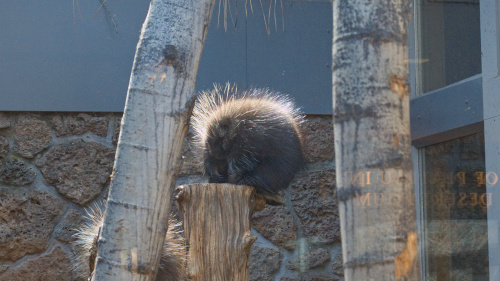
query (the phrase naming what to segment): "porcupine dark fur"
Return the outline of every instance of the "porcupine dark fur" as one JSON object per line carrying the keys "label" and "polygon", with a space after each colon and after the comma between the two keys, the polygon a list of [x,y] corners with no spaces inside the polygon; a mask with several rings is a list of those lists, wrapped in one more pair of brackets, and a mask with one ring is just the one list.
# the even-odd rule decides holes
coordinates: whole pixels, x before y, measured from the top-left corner
{"label": "porcupine dark fur", "polygon": [[[169,226],[166,236],[161,257],[157,275],[155,281],[177,281],[186,280],[186,272],[185,268],[187,251],[186,253],[185,239],[181,235],[180,225],[175,219],[170,219]],[[96,205],[87,210],[87,219],[86,223],[76,230],[75,236],[75,245],[77,249],[77,253],[75,258],[79,266],[89,266],[90,274],[90,281],[94,270],[95,259],[97,254],[97,245],[98,237],[103,224],[104,214],[101,207]]]}
{"label": "porcupine dark fur", "polygon": [[262,195],[269,204],[282,204],[283,200],[277,193],[287,187],[304,162],[299,124],[303,121],[303,117],[287,96],[272,92],[266,89],[252,89],[244,92],[238,93],[235,86],[231,87],[228,83],[225,88],[216,85],[214,90],[201,93],[194,107],[191,123],[195,133],[195,141],[200,151],[205,174],[211,183],[227,183],[253,186],[258,194]]}

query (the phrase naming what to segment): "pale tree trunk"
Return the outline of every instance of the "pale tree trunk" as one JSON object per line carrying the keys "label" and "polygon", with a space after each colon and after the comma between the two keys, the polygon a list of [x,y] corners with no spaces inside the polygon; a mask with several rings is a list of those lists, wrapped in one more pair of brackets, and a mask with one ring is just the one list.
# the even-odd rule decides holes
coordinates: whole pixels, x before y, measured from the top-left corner
{"label": "pale tree trunk", "polygon": [[171,200],[179,165],[182,144],[188,125],[195,88],[195,79],[215,0],[178,1],[174,0],[153,0],[142,30],[133,66],[111,184],[101,238],[98,243],[98,252],[93,280],[153,280],[158,265],[167,227]]}
{"label": "pale tree trunk", "polygon": [[410,0],[333,0],[333,88],[335,145],[339,206],[345,273],[346,280],[420,280],[412,169],[410,154],[408,63],[408,43],[407,28],[411,13]]}

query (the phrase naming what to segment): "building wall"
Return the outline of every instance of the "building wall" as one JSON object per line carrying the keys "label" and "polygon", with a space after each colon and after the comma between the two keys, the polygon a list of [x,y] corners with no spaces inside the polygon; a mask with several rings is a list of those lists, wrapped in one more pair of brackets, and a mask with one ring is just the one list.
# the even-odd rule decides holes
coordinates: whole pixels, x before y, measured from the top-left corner
{"label": "building wall", "polygon": [[[107,194],[119,130],[121,114],[103,113],[46,113],[0,112],[0,280],[86,280],[89,273],[86,265],[78,266],[75,261],[76,250],[73,244],[75,231],[85,220],[85,208],[101,201]],[[259,238],[252,247],[250,267],[251,280],[308,281],[326,281],[343,280],[339,222],[335,190],[335,176],[333,138],[331,116],[309,116],[303,126],[305,132],[307,165],[296,177],[285,194],[286,206],[268,206],[252,216],[252,234]],[[184,164],[178,179],[178,184],[193,183],[204,181],[187,140],[183,152]]]}

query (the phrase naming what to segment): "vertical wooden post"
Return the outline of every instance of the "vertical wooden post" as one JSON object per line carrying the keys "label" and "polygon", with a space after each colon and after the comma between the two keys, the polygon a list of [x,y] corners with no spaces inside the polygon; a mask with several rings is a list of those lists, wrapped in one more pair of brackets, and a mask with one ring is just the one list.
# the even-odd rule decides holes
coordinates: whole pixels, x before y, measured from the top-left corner
{"label": "vertical wooden post", "polygon": [[184,223],[184,232],[189,247],[188,260],[188,273],[191,281],[249,281],[249,257],[250,247],[257,238],[250,235],[250,217],[253,211],[258,208],[263,208],[263,201],[256,198],[253,187],[227,184],[193,184],[177,187],[180,191],[177,197],[181,217]]}

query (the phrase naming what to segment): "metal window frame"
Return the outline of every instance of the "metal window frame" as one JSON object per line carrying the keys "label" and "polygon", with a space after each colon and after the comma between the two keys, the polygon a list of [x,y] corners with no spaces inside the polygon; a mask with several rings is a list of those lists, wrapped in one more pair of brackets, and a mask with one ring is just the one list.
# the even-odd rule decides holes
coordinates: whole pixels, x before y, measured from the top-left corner
{"label": "metal window frame", "polygon": [[[421,77],[421,69],[419,64],[420,50],[418,40],[420,36],[419,25],[419,16],[420,1],[414,0],[414,14],[409,32],[409,49],[410,75],[410,84],[412,91],[410,103],[410,116],[412,140],[412,153],[417,212],[417,224],[420,235],[420,249],[421,257],[426,257],[423,245],[426,235],[422,220],[425,216],[425,210],[422,203],[424,194],[423,185],[425,178],[423,171],[423,148],[426,146],[484,131],[485,143],[486,172],[493,172],[500,176],[500,26],[500,2],[496,0],[480,0],[480,14],[482,65],[482,73],[440,89],[422,95],[418,81]],[[489,266],[490,280],[500,280],[500,191],[492,187],[487,187],[487,192],[492,193],[493,202],[488,208],[488,228]],[[422,259],[421,264],[422,277],[425,278],[427,270],[427,263]]]}
{"label": "metal window frame", "polygon": [[[482,63],[483,96],[485,138],[485,148],[486,172],[493,172],[500,176],[500,78],[499,74],[500,60],[500,4],[498,0],[481,0],[480,6],[481,18],[481,41]],[[500,254],[499,231],[500,211],[500,190],[496,187],[491,187],[487,186],[487,192],[493,194],[492,199],[492,204],[488,208],[487,212],[488,220],[489,262],[490,280],[500,280]]]}
{"label": "metal window frame", "polygon": [[480,132],[483,130],[483,109],[482,80],[481,75],[476,75],[469,78],[453,84],[411,99],[410,103],[411,109],[410,113],[412,142],[413,146],[420,148],[437,143]]}

